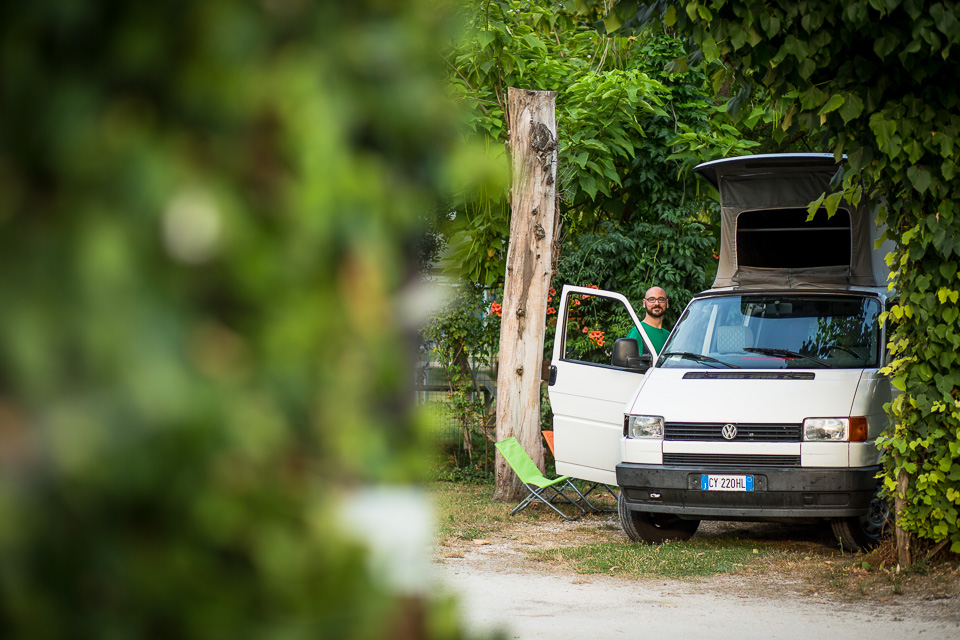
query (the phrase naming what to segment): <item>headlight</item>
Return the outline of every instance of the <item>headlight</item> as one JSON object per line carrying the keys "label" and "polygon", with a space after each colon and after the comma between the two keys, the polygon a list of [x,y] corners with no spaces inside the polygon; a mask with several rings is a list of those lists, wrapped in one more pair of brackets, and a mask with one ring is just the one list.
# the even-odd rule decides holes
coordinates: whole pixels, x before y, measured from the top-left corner
{"label": "headlight", "polygon": [[803,423],[804,440],[809,441],[847,441],[849,430],[849,418],[806,418]]}
{"label": "headlight", "polygon": [[628,438],[663,438],[663,426],[664,422],[662,417],[654,416],[647,416],[629,415],[627,418],[627,425],[626,434]]}

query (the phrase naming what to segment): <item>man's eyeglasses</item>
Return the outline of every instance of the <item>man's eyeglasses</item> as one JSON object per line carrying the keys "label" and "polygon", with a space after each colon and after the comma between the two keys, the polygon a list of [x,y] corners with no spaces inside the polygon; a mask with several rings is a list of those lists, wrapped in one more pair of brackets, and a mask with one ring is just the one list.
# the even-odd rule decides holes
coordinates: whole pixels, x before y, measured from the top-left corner
{"label": "man's eyeglasses", "polygon": [[667,302],[669,298],[663,297],[648,297],[643,300],[649,303],[653,304],[658,302],[662,304]]}

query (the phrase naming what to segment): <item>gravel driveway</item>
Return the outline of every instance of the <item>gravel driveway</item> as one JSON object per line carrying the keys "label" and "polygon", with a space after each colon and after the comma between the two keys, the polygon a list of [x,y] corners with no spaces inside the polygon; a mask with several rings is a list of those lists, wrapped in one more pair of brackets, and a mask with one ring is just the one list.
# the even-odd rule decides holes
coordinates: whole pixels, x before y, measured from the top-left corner
{"label": "gravel driveway", "polygon": [[[479,633],[501,630],[511,639],[680,638],[745,640],[767,638],[812,640],[822,638],[960,639],[960,589],[955,583],[950,592],[933,597],[910,593],[882,603],[871,599],[845,601],[834,594],[811,592],[803,579],[788,575],[723,576],[696,580],[633,579],[602,575],[582,575],[528,559],[526,549],[542,544],[529,534],[510,531],[483,541],[468,541],[444,548],[434,566],[440,583],[460,596],[461,614],[469,630]],[[549,540],[551,527],[562,528],[566,523],[537,525],[537,534]]]}

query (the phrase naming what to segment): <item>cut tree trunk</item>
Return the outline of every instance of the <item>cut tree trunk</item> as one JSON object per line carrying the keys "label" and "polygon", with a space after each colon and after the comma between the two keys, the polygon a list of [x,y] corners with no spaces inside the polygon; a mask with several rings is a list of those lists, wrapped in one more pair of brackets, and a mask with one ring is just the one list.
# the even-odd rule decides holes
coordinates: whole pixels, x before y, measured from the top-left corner
{"label": "cut tree trunk", "polygon": [[[544,456],[540,428],[540,383],[548,292],[550,284],[556,223],[557,140],[555,110],[555,92],[529,91],[510,88],[508,92],[509,142],[512,164],[511,218],[502,315],[497,392],[496,437],[498,441],[513,435],[542,471],[544,467]],[[496,458],[494,500],[515,501],[522,499],[526,492],[510,467],[498,453]]]}

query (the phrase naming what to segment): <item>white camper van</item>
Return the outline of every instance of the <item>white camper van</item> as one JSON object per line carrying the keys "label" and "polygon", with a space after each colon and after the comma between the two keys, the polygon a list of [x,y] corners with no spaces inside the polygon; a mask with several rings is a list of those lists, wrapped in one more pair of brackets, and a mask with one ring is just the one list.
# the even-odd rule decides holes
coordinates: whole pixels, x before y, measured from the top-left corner
{"label": "white camper van", "polygon": [[885,502],[877,497],[878,452],[874,441],[889,422],[882,406],[891,400],[891,384],[878,370],[884,364],[886,337],[878,319],[892,295],[886,285],[885,248],[873,249],[879,235],[870,209],[842,207],[830,218],[822,208],[809,223],[806,207],[826,191],[838,167],[830,154],[740,156],[699,165],[695,171],[719,190],[722,208],[722,244],[714,287],[695,296],[683,312],[659,355],[648,342],[641,357],[636,341],[604,336],[603,349],[582,349],[587,322],[577,315],[582,303],[611,305],[629,325],[640,320],[626,298],[614,292],[569,286],[562,290],[549,389],[554,421],[557,473],[620,487],[619,512],[623,528],[632,540],[651,543],[692,537],[701,520],[830,521],[841,546],[852,551],[870,547],[880,538],[890,517]]}

